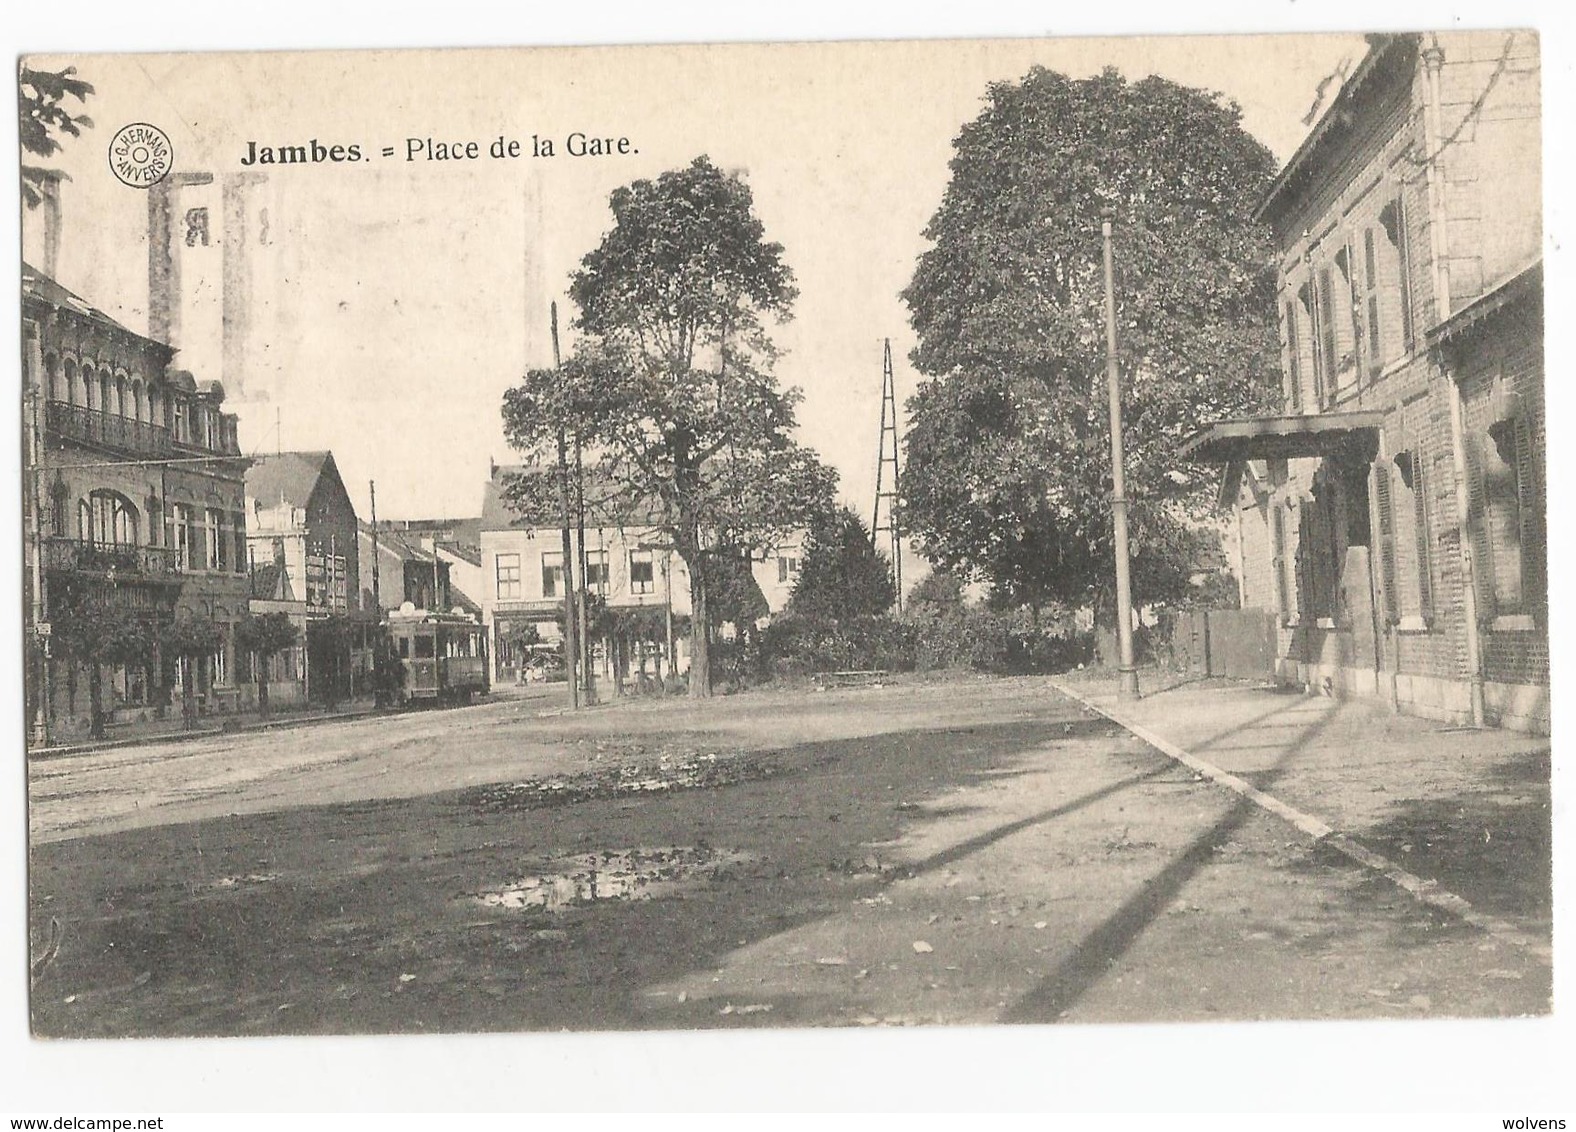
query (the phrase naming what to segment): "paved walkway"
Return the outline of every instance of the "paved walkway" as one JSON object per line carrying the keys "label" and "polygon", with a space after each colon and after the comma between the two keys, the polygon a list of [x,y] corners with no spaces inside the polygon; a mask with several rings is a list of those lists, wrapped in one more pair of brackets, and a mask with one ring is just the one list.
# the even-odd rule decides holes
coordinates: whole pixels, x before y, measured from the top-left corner
{"label": "paved walkway", "polygon": [[1251,792],[1261,792],[1318,838],[1321,824],[1333,831],[1332,845],[1397,880],[1420,896],[1459,896],[1478,914],[1547,947],[1551,932],[1551,871],[1550,748],[1548,739],[1495,730],[1471,730],[1390,712],[1385,706],[1217,679],[1187,681],[1153,671],[1140,673],[1141,700],[1119,704],[1114,675],[1074,673],[1059,686],[1147,738],[1173,745],[1201,763],[1211,764]]}
{"label": "paved walkway", "polygon": [[304,710],[291,708],[276,709],[266,720],[254,711],[221,716],[210,715],[199,717],[192,726],[187,726],[176,711],[172,718],[110,725],[103,740],[74,737],[66,738],[59,737],[49,746],[28,749],[31,758],[47,758],[142,744],[164,743],[222,735],[228,732],[282,729],[327,721],[357,718],[373,714],[379,710],[371,698],[365,698],[330,708],[316,707]]}

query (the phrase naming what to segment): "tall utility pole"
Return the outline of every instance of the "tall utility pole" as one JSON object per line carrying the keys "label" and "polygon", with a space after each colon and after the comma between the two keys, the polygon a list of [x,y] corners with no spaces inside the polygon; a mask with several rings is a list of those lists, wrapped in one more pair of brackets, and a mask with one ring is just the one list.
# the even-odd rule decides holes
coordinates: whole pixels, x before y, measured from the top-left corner
{"label": "tall utility pole", "polygon": [[379,545],[376,506],[375,481],[369,481],[370,506],[371,514],[372,570],[372,584],[374,607],[373,611],[381,621],[383,608],[381,604],[380,589]]}
{"label": "tall utility pole", "polygon": [[[892,577],[897,609],[901,613],[903,596],[901,539],[895,512],[899,495],[898,434],[890,338],[884,341],[882,407],[875,498],[871,531],[872,543],[879,549],[881,533],[889,535]],[[891,486],[884,490],[887,481]]]}
{"label": "tall utility pole", "polygon": [[583,690],[587,705],[596,703],[594,668],[588,621],[588,603],[589,581],[585,518],[584,477],[580,434],[577,426],[574,442],[578,552],[579,586],[578,610],[579,614],[578,628],[582,665]]}
{"label": "tall utility pole", "polygon": [[[561,425],[557,435],[557,454],[561,523],[561,580],[563,585],[564,649],[567,678],[572,710],[580,707],[579,654],[575,604],[573,554],[571,535],[571,516],[566,431]],[[555,372],[561,370],[557,309],[555,300],[550,307],[551,334]]]}
{"label": "tall utility pole", "polygon": [[1115,304],[1111,214],[1108,210],[1102,218],[1107,354],[1107,376],[1111,438],[1112,484],[1112,503],[1115,552],[1117,627],[1120,657],[1118,694],[1120,700],[1136,700],[1139,695],[1133,652],[1130,565],[1120,391],[1120,376],[1117,350],[1116,308]]}

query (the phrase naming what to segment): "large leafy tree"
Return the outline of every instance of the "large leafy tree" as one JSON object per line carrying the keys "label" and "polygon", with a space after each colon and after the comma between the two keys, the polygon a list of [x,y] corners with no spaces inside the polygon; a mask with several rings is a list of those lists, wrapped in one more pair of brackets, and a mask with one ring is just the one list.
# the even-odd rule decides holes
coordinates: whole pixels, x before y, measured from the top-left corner
{"label": "large leafy tree", "polygon": [[927,378],[911,400],[904,519],[937,566],[991,582],[997,601],[1039,607],[1053,600],[1110,610],[1112,551],[1101,236],[1102,215],[1114,218],[1119,341],[1136,600],[1163,600],[1184,590],[1210,485],[1206,470],[1178,463],[1177,448],[1204,421],[1259,412],[1271,403],[1277,361],[1271,243],[1251,215],[1274,170],[1271,154],[1241,128],[1239,108],[1215,95],[1153,76],[1132,84],[1114,70],[1080,81],[1037,67],[1022,80],[991,85],[983,112],[956,137],[949,189],[924,234],[930,242],[904,295],[919,341],[912,360]]}
{"label": "large leafy tree", "polygon": [[106,666],[148,667],[153,654],[156,635],[143,617],[114,601],[111,590],[91,583],[80,584],[67,581],[56,584],[51,594],[52,645],[58,659],[88,669],[91,714],[90,737],[104,739],[106,715],[103,701],[103,677]]}
{"label": "large leafy tree", "polygon": [[[588,478],[607,486],[599,503],[614,513],[648,512],[689,568],[692,610],[690,694],[711,694],[709,638],[718,561],[774,544],[830,503],[835,474],[793,437],[798,390],[781,388],[772,373],[775,354],[766,324],[787,320],[796,291],[780,245],[766,240],[747,184],[700,157],[687,167],[619,188],[609,198],[615,224],[572,276],[570,294],[579,309],[577,350],[559,370],[533,370],[504,398],[505,433],[514,446],[551,465],[560,436],[577,435],[589,460]],[[554,476],[537,476],[524,481],[548,489]]]}
{"label": "large leafy tree", "polygon": [[235,635],[237,648],[252,653],[254,657],[254,675],[256,680],[259,712],[265,719],[269,714],[268,663],[272,657],[298,643],[299,634],[288,613],[281,612],[260,614],[247,614],[236,624]]}
{"label": "large leafy tree", "polygon": [[[74,112],[68,101],[83,102],[95,91],[89,83],[75,77],[75,68],[69,67],[57,73],[23,67],[19,73],[19,137],[24,151],[42,158],[51,158],[61,150],[60,135],[79,137],[83,128],[91,128],[93,124],[88,116]],[[46,183],[52,175],[41,167],[24,163],[22,167],[22,192],[26,207],[34,208],[43,201]]]}
{"label": "large leafy tree", "polygon": [[843,507],[817,523],[811,530],[804,557],[788,606],[790,613],[838,622],[883,614],[891,608],[896,598],[890,562],[874,548],[869,532],[855,512]]}

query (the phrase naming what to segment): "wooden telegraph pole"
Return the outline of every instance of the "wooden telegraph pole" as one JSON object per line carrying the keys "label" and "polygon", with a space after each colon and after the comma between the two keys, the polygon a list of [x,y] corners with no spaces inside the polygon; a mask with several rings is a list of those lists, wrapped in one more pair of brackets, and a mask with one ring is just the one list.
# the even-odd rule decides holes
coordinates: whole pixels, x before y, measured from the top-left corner
{"label": "wooden telegraph pole", "polygon": [[1102,224],[1107,352],[1107,378],[1111,435],[1112,487],[1112,506],[1114,527],[1117,624],[1120,657],[1119,674],[1119,700],[1135,700],[1139,695],[1133,652],[1129,548],[1120,391],[1120,376],[1118,360],[1112,241],[1112,214],[1108,209],[1102,218]]}
{"label": "wooden telegraph pole", "polygon": [[[561,516],[561,546],[564,619],[564,656],[572,710],[580,707],[579,657],[575,602],[570,499],[566,430],[560,425],[557,435],[557,454],[559,493]],[[555,300],[550,307],[551,333],[555,373],[561,370],[557,309]]]}

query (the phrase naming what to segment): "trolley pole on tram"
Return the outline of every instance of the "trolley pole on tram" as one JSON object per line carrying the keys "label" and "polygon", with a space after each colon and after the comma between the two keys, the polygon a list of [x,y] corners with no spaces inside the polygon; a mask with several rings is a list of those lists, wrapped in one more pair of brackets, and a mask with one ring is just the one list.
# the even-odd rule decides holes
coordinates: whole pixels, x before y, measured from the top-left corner
{"label": "trolley pole on tram", "polygon": [[[557,435],[557,455],[559,494],[561,517],[561,580],[563,585],[564,641],[565,668],[572,709],[580,708],[579,658],[575,602],[570,499],[568,472],[566,429],[560,424]],[[550,307],[551,334],[555,374],[561,370],[557,309],[555,300]]]}
{"label": "trolley pole on tram", "polygon": [[1111,436],[1112,486],[1112,503],[1114,535],[1117,627],[1120,657],[1118,699],[1135,701],[1139,695],[1133,651],[1130,565],[1121,410],[1112,242],[1112,214],[1109,209],[1102,215],[1102,230],[1107,358],[1107,379]]}

